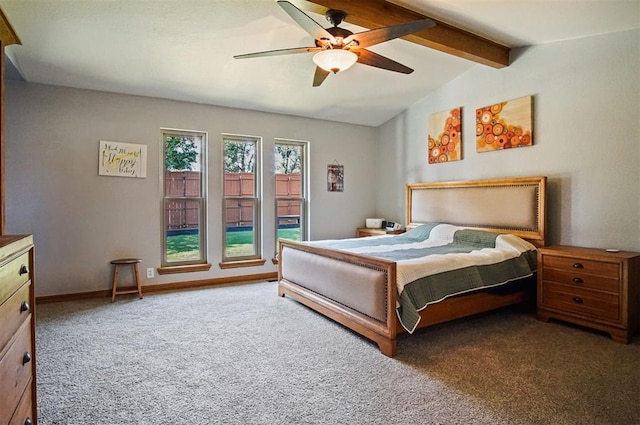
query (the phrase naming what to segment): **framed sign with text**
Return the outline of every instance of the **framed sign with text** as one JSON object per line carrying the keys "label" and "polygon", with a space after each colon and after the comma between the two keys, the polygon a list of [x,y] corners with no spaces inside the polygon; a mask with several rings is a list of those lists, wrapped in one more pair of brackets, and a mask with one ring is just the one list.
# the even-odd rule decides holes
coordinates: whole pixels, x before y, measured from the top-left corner
{"label": "framed sign with text", "polygon": [[147,145],[105,141],[100,141],[99,152],[99,175],[112,176],[146,178],[146,165]]}

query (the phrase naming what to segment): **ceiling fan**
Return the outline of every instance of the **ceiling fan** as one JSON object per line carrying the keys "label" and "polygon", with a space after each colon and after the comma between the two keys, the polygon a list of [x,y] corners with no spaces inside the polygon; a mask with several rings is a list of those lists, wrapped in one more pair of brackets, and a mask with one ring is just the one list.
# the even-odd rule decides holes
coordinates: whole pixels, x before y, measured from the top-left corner
{"label": "ceiling fan", "polygon": [[288,1],[277,1],[279,5],[305,30],[315,39],[315,46],[282,49],[237,55],[233,58],[240,59],[301,53],[315,52],[313,59],[316,65],[313,83],[314,87],[320,86],[331,72],[337,73],[348,68],[356,62],[374,67],[406,74],[413,73],[413,69],[366,49],[368,47],[434,26],[435,22],[429,19],[421,20],[355,33],[338,26],[346,18],[346,13],[340,10],[331,9],[326,12],[326,19],[334,25],[325,29],[301,10]]}

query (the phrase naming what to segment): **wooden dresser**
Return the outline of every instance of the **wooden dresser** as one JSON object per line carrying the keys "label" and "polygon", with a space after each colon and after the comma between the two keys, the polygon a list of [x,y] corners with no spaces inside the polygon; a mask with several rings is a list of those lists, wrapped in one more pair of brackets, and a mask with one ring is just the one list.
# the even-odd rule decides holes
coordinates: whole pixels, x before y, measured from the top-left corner
{"label": "wooden dresser", "polygon": [[539,320],[546,321],[553,318],[600,330],[609,333],[613,340],[623,343],[628,343],[633,335],[640,327],[640,253],[630,252],[610,252],[600,249],[565,246],[552,246],[538,249],[538,277],[537,316]]}
{"label": "wooden dresser", "polygon": [[0,425],[31,425],[37,423],[36,394],[35,337],[35,302],[33,272],[33,236],[0,236]]}

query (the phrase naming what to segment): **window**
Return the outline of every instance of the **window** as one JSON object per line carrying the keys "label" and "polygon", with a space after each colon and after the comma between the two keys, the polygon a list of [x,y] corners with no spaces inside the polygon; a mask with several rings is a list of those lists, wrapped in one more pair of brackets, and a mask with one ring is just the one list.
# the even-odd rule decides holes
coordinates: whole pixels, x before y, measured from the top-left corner
{"label": "window", "polygon": [[231,267],[264,264],[264,260],[261,260],[261,221],[262,217],[260,201],[261,193],[260,169],[261,159],[261,139],[257,137],[230,135],[223,135],[223,167],[224,173],[223,200],[223,255],[221,267]]}
{"label": "window", "polygon": [[278,239],[285,239],[298,241],[307,240],[307,221],[306,217],[307,205],[307,184],[306,180],[307,172],[307,152],[308,142],[277,139],[275,146],[275,190],[276,218],[275,222],[276,234],[276,257],[279,251]]}
{"label": "window", "polygon": [[[207,133],[201,132],[162,129],[162,136],[164,177],[162,182],[163,190],[163,244],[162,267],[158,273],[163,273],[163,268],[182,266],[202,265],[207,263],[206,252],[206,155]],[[203,268],[188,267],[164,271],[164,273],[203,270]],[[205,270],[211,266],[207,264]]]}

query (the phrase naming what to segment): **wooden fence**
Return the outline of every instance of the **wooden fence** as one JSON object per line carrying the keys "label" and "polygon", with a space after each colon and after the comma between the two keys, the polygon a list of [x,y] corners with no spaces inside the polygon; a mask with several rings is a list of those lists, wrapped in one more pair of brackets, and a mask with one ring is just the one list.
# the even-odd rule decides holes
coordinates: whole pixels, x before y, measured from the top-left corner
{"label": "wooden fence", "polygon": [[[276,174],[276,198],[296,197],[300,197],[301,193],[301,175],[298,173],[294,174]],[[293,224],[299,224],[301,211],[300,201],[286,200],[278,200],[276,206],[278,221],[278,225]]]}
{"label": "wooden fence", "polygon": [[[165,225],[167,230],[184,229],[193,229],[198,228],[199,221],[198,206],[198,202],[191,200],[175,200],[167,203],[165,217],[166,221]],[[165,174],[165,196],[170,197],[196,197],[200,196],[200,173],[193,171],[184,171],[182,172],[169,172]]]}
{"label": "wooden fence", "polygon": [[[166,226],[167,230],[178,229],[192,229],[198,227],[198,201],[177,200],[167,203]],[[200,173],[193,171],[185,171],[183,172],[169,172],[165,174],[165,197],[179,197],[200,196]],[[248,201],[227,200],[225,204],[225,222],[228,227],[253,226],[253,203]],[[226,196],[235,197],[254,197],[254,177],[252,173],[225,173],[224,179],[225,191]],[[276,174],[276,197],[299,197],[301,193],[301,174]],[[278,224],[299,224],[300,210],[300,201],[278,200],[277,205]]]}

